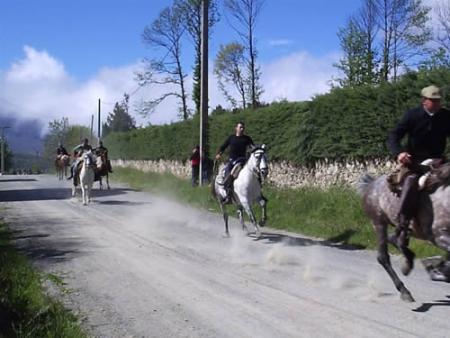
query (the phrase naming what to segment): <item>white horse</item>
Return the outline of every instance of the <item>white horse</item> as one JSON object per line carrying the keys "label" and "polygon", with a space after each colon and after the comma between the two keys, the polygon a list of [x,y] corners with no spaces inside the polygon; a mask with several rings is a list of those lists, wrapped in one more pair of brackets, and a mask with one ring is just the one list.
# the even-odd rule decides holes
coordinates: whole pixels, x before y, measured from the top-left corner
{"label": "white horse", "polygon": [[[78,177],[77,175],[78,180],[74,179],[74,184],[72,188],[72,196],[75,196],[76,190],[76,185],[77,181],[78,181],[82,191],[82,197],[83,205],[87,205],[91,200],[91,192],[92,188],[95,178],[95,169],[98,164],[98,159],[96,159],[94,154],[90,151],[83,153],[82,158],[82,163],[81,170]],[[73,169],[77,171],[77,168]],[[74,176],[78,174],[76,173]],[[100,163],[101,166],[101,160]]]}
{"label": "white horse", "polygon": [[[232,197],[233,203],[238,207],[238,216],[243,230],[245,230],[249,233],[244,221],[243,210],[247,213],[254,227],[257,238],[261,235],[260,226],[264,226],[267,219],[266,206],[267,200],[262,194],[261,188],[263,180],[268,176],[268,163],[265,151],[265,145],[253,147],[249,158],[247,162],[242,168],[233,183],[233,192]],[[223,200],[226,195],[226,191],[224,187],[224,171],[223,170],[215,177],[213,185],[214,189],[213,193],[219,202],[225,224],[225,235],[229,237],[228,214]],[[258,202],[262,209],[262,215],[261,222],[258,224],[252,208],[253,202]],[[233,167],[232,174],[237,170]]]}

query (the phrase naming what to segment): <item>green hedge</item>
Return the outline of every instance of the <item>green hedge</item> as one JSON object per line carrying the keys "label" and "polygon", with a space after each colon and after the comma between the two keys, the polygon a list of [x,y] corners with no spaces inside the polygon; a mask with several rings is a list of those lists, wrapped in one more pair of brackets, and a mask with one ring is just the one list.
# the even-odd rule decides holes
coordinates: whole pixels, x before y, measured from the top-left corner
{"label": "green hedge", "polygon": [[[214,155],[220,145],[229,134],[233,133],[235,122],[242,121],[246,123],[248,133],[256,143],[264,143],[268,145],[271,160],[285,160],[301,164],[308,164],[323,159],[361,158],[384,157],[389,155],[386,146],[387,134],[404,111],[420,104],[420,89],[432,83],[443,88],[444,105],[450,94],[450,70],[443,68],[404,74],[396,84],[387,83],[377,86],[366,86],[354,88],[334,88],[327,94],[317,96],[310,102],[281,102],[257,109],[234,112],[221,111],[211,114],[209,121],[209,155]],[[109,134],[105,140],[112,158],[152,160],[167,159],[187,160],[193,147],[198,144],[199,126],[198,116],[190,120],[162,126],[153,126],[124,133]]]}

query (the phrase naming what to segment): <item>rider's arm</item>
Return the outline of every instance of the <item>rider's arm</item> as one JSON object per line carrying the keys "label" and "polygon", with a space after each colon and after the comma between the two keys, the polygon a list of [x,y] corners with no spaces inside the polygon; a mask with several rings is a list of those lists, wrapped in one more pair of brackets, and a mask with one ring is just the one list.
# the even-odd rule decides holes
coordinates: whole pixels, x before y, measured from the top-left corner
{"label": "rider's arm", "polygon": [[73,148],[72,153],[73,151],[74,156],[78,156],[77,155],[82,148],[82,145],[77,145],[77,146]]}
{"label": "rider's arm", "polygon": [[388,139],[388,147],[391,153],[397,157],[401,153],[405,152],[405,148],[401,145],[401,141],[408,131],[409,127],[411,111],[407,111],[403,116],[394,129],[390,133]]}
{"label": "rider's arm", "polygon": [[229,137],[228,137],[225,141],[220,147],[216,155],[216,159],[220,158],[220,157],[228,146],[229,146],[230,142],[230,140],[231,136]]}

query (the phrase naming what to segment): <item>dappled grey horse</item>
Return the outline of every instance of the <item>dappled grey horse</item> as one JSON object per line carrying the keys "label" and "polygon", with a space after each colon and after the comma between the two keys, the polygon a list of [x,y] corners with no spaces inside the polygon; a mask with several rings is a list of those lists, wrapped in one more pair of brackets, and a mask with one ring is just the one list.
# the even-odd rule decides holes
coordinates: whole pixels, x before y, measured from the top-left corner
{"label": "dappled grey horse", "polygon": [[[250,156],[246,163],[242,168],[233,183],[233,192],[232,199],[238,210],[238,216],[243,230],[248,230],[245,224],[243,212],[245,210],[251,221],[254,227],[256,236],[259,237],[261,232],[259,227],[264,225],[267,219],[266,206],[267,200],[262,194],[261,188],[263,180],[268,176],[268,163],[265,150],[265,145],[261,145],[252,147]],[[229,237],[228,217],[227,206],[222,202],[226,192],[223,184],[224,180],[224,171],[222,170],[213,180],[213,193],[219,203],[225,224],[225,235]],[[262,217],[259,225],[252,209],[253,202],[259,203],[262,209]],[[233,168],[232,173],[236,170]]]}
{"label": "dappled grey horse", "polygon": [[[358,190],[363,198],[363,205],[365,212],[372,221],[377,235],[378,249],[378,261],[385,269],[393,281],[403,300],[408,301],[415,301],[392,267],[388,251],[388,242],[400,250],[405,257],[405,261],[402,267],[403,274],[407,276],[412,269],[415,255],[408,247],[408,233],[404,231],[397,231],[388,237],[388,225],[398,226],[397,215],[399,211],[399,198],[390,189],[385,175],[377,178],[366,175],[359,182]],[[450,249],[450,185],[450,164],[446,164],[437,170],[432,176],[438,179],[434,188],[428,192],[421,192],[416,217],[410,225],[411,234],[416,238],[427,241],[449,253]],[[443,281],[450,281],[450,262],[443,260],[426,260],[424,264],[432,280]]]}

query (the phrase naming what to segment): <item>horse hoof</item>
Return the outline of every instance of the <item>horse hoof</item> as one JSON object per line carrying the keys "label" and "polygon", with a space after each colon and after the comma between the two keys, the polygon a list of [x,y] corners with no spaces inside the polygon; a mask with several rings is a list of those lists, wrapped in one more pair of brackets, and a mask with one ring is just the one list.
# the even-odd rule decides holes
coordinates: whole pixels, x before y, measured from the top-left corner
{"label": "horse hoof", "polygon": [[402,265],[401,270],[402,274],[405,276],[410,275],[408,274],[412,271],[413,267],[413,264],[406,262]]}
{"label": "horse hoof", "polygon": [[450,282],[450,276],[447,275],[443,273],[440,269],[436,268],[435,268],[428,271],[430,278],[432,281],[445,282]]}
{"label": "horse hoof", "polygon": [[223,235],[224,238],[230,238],[230,236],[229,232],[225,232]]}
{"label": "horse hoof", "polygon": [[401,293],[401,299],[406,302],[415,302],[415,300],[412,296],[410,292],[406,289],[404,289]]}

